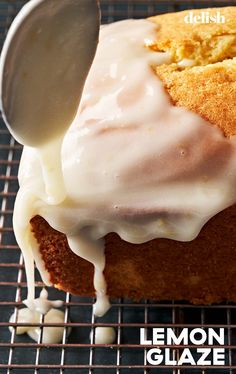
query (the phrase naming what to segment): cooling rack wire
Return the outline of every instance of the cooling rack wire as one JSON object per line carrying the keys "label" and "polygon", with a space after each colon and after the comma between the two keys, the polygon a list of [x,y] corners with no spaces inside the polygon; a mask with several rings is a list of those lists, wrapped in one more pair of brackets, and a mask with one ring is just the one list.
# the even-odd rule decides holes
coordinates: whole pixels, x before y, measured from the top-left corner
{"label": "cooling rack wire", "polygon": [[[136,374],[155,373],[203,373],[231,374],[236,373],[236,304],[223,304],[215,306],[198,307],[183,303],[165,302],[157,303],[144,300],[136,305],[129,300],[114,300],[110,312],[103,318],[95,319],[92,313],[92,305],[94,300],[90,298],[81,298],[53,289],[49,289],[50,298],[60,298],[64,300],[65,321],[60,326],[64,328],[62,344],[42,344],[42,330],[46,325],[42,319],[39,327],[41,332],[37,343],[25,336],[16,336],[16,320],[18,312],[26,295],[26,283],[23,259],[15,240],[12,228],[12,214],[15,196],[18,188],[17,176],[19,161],[21,155],[22,147],[11,138],[1,119],[0,126],[0,373],[37,373],[52,374],[56,373],[105,374],[132,373]],[[225,328],[226,365],[220,369],[209,367],[191,367],[178,369],[174,367],[160,366],[156,368],[147,364],[146,356],[147,348],[139,346],[139,329],[143,327],[150,329],[157,326],[162,327],[173,327],[177,333],[182,327],[202,327]],[[156,1],[150,0],[123,1],[101,0],[102,16],[103,23],[107,23],[117,20],[128,18],[138,18],[160,13],[198,7],[234,5],[236,1],[222,1],[160,0]],[[6,32],[13,18],[26,1],[20,0],[0,0],[0,40],[1,46]],[[97,326],[112,326],[116,329],[117,339],[113,345],[107,346],[94,344],[94,331]],[[43,286],[37,273],[36,291],[38,295]],[[181,346],[174,351],[176,359],[181,354]],[[15,322],[9,323],[9,316],[15,312]],[[67,331],[72,326],[72,332],[67,339]],[[9,331],[9,326],[13,327],[12,332]]]}

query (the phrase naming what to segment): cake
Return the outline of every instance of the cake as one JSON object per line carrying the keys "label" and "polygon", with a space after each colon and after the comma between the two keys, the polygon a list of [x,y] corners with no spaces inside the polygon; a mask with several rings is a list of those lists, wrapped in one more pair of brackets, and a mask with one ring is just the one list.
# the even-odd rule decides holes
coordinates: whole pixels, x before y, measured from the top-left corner
{"label": "cake", "polygon": [[[34,260],[46,283],[79,296],[97,296],[96,314],[101,315],[109,308],[107,295],[111,298],[126,297],[136,300],[147,298],[155,300],[185,300],[197,304],[209,304],[226,300],[236,301],[236,232],[235,228],[236,216],[236,114],[236,7],[216,8],[225,17],[225,23],[191,24],[183,22],[188,11],[155,16],[147,20],[127,20],[102,27],[97,53],[87,80],[78,114],[64,137],[62,149],[62,165],[67,197],[63,203],[56,205],[48,203],[45,194],[41,169],[34,149],[25,146],[21,162],[19,174],[20,188],[15,205],[14,226],[17,240],[24,253],[28,280],[32,282]],[[203,9],[211,14],[215,14],[216,9]],[[193,15],[204,10],[194,10]]]}

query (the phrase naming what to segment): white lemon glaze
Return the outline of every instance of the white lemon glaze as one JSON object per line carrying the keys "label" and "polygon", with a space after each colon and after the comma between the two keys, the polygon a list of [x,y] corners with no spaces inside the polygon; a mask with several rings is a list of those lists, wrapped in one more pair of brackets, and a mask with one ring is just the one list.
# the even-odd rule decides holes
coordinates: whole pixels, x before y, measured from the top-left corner
{"label": "white lemon glaze", "polygon": [[[62,326],[52,327],[43,327],[42,338],[42,344],[53,344],[60,343],[63,337],[64,327]],[[24,308],[19,310],[18,314],[17,323],[22,324],[39,324],[41,321],[41,314],[28,308]],[[26,333],[34,340],[38,343],[41,332],[40,327],[34,326],[30,326],[24,325],[26,326],[18,326],[16,329],[16,334],[19,335]],[[44,323],[53,323],[64,324],[64,312],[53,308],[45,315],[44,319]],[[10,318],[10,322],[15,322],[15,315],[13,314]],[[10,327],[10,331],[12,331],[12,327]]]}
{"label": "white lemon glaze", "polygon": [[[52,301],[48,300],[48,293],[44,288],[41,292],[40,297],[34,300],[34,306],[30,305],[26,302],[27,308],[20,309],[17,314],[17,319],[15,313],[11,315],[10,322],[17,322],[17,324],[38,324],[42,322],[50,324],[50,323],[54,323],[63,324],[65,320],[65,314],[63,311],[55,309],[54,307],[59,307],[64,303],[59,300]],[[55,344],[61,342],[63,337],[64,331],[64,326],[58,326],[48,327],[43,326],[42,335],[41,340],[43,344]],[[34,340],[38,342],[41,334],[41,330],[39,326],[31,326],[24,325],[22,326],[17,326],[16,330],[16,334],[19,335],[26,333]],[[12,333],[13,327],[10,326],[9,328]],[[43,320],[42,317],[43,313],[45,315]],[[67,336],[70,332],[69,328]]]}
{"label": "white lemon glaze", "polygon": [[116,337],[116,333],[114,328],[112,327],[96,327],[95,330],[95,344],[111,344],[115,342]]}
{"label": "white lemon glaze", "polygon": [[[140,243],[156,238],[168,238],[187,242],[195,238],[204,224],[213,216],[236,201],[236,147],[235,138],[227,139],[216,126],[210,124],[197,115],[183,108],[173,107],[159,80],[153,71],[152,66],[171,62],[171,55],[151,51],[147,46],[159,34],[154,24],[145,20],[129,20],[113,24],[101,29],[100,40],[96,56],[87,80],[78,114],[64,137],[61,156],[63,176],[67,198],[61,203],[56,205],[48,204],[43,178],[43,173],[34,148],[24,147],[19,173],[20,189],[17,196],[14,213],[14,227],[17,240],[24,254],[29,290],[28,299],[32,301],[34,297],[33,261],[37,262],[44,281],[48,283],[48,276],[38,254],[38,247],[30,230],[29,220],[37,214],[45,218],[52,227],[66,234],[71,249],[79,256],[91,262],[95,266],[94,286],[97,296],[94,312],[100,317],[110,308],[103,271],[105,266],[104,237],[108,232],[117,232],[122,239],[134,243]],[[55,158],[53,146],[48,157]]]}

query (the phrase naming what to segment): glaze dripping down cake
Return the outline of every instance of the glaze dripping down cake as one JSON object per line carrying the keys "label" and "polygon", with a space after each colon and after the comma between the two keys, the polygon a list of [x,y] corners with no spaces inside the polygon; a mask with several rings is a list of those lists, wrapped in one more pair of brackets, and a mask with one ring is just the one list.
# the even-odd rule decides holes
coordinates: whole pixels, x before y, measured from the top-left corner
{"label": "glaze dripping down cake", "polygon": [[[33,149],[25,147],[21,162],[19,174],[20,188],[15,206],[14,223],[17,239],[21,247],[26,247],[22,232],[27,226],[27,240],[30,250],[24,250],[24,257],[33,256],[45,282],[77,295],[86,296],[98,295],[97,315],[102,315],[106,308],[106,297],[128,297],[134,300],[145,298],[160,300],[187,300],[193,303],[207,304],[227,300],[236,301],[236,218],[236,106],[236,7],[218,8],[227,21],[223,24],[187,24],[183,21],[187,11],[153,17],[147,20],[127,20],[102,27],[97,53],[87,80],[78,114],[63,139],[62,154],[63,173],[67,196],[63,203],[56,205],[47,204],[40,165]],[[212,15],[216,9],[207,9]]]}

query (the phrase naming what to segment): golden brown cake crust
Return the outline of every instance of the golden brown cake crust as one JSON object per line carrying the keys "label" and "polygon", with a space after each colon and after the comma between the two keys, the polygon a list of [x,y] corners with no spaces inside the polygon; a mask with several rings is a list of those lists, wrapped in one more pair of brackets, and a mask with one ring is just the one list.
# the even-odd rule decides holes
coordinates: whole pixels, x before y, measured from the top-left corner
{"label": "golden brown cake crust", "polygon": [[[236,57],[236,34],[236,7],[229,7],[227,8],[201,9],[192,11],[194,15],[200,14],[204,10],[213,15],[218,11],[225,17],[226,23],[219,24],[215,23],[205,24],[186,24],[183,19],[190,11],[186,11],[157,16],[149,19],[157,24],[157,37],[155,45],[151,47],[158,51],[168,51],[172,56],[173,64],[154,67],[155,72],[162,81],[166,90],[169,94],[173,103],[178,106],[187,108],[199,114],[205,119],[221,128],[226,136],[236,135]],[[184,68],[178,64],[185,59],[189,60],[196,66]]]}
{"label": "golden brown cake crust", "polygon": [[231,58],[235,56],[236,28],[236,7],[225,7],[221,8],[208,8],[191,10],[194,16],[199,15],[203,12],[209,12],[210,15],[214,15],[218,12],[225,17],[225,23],[200,23],[194,24],[185,22],[185,17],[189,14],[190,10],[154,16],[155,17],[148,18],[157,25],[157,37],[155,45],[155,49],[158,51],[170,51],[175,62],[179,62],[185,58],[195,60],[197,65],[204,65],[221,61]]}
{"label": "golden brown cake crust", "polygon": [[[166,239],[158,239],[138,245],[131,244],[122,240],[114,233],[108,234],[105,238],[106,267],[105,276],[108,286],[108,293],[111,298],[126,297],[136,300],[146,297],[155,300],[186,300],[198,304],[207,304],[227,300],[236,301],[236,232],[235,228],[236,216],[236,204],[212,218],[204,227],[197,238],[190,242],[178,242]],[[51,281],[59,288],[83,296],[94,296],[93,279],[93,265],[75,255],[68,246],[66,236],[51,228],[43,218],[36,216],[31,222],[34,234],[39,243],[40,249],[46,268],[50,272]]]}
{"label": "golden brown cake crust", "polygon": [[205,119],[222,129],[226,136],[236,135],[236,59],[211,65],[191,68],[180,71],[176,70],[176,67],[172,65],[164,65],[156,68],[156,73],[162,81],[172,100],[175,105],[187,108],[192,111],[200,115]]}

